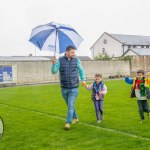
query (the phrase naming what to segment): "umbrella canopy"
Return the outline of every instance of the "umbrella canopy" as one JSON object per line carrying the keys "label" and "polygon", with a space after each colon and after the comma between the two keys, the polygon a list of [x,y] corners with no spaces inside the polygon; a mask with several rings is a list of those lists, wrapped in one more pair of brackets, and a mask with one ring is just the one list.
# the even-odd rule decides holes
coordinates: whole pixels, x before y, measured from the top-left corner
{"label": "umbrella canopy", "polygon": [[83,40],[83,39],[71,26],[67,25],[65,25],[57,23],[52,22],[47,24],[38,26],[33,29],[29,40],[31,42],[41,50],[50,51],[54,51],[54,55],[56,53],[60,53],[58,54],[65,52],[67,46],[72,46],[76,49],[78,48],[80,44]]}

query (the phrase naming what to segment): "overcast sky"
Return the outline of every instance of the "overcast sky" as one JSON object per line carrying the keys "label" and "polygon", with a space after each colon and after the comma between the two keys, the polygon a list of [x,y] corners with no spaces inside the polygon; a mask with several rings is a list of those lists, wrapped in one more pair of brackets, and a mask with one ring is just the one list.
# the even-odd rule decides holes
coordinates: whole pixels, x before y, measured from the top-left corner
{"label": "overcast sky", "polygon": [[36,26],[48,23],[52,21],[64,24],[68,24],[74,28],[84,39],[79,48],[76,55],[86,55],[90,56],[90,48],[99,37],[105,32],[117,34],[142,35],[146,35],[150,36],[150,0],[0,0],[0,56],[29,55],[29,53],[35,54],[36,49],[36,55],[40,56],[50,55],[54,55],[51,53],[42,51],[42,52],[31,43],[28,40],[30,36],[32,28],[36,27]]}

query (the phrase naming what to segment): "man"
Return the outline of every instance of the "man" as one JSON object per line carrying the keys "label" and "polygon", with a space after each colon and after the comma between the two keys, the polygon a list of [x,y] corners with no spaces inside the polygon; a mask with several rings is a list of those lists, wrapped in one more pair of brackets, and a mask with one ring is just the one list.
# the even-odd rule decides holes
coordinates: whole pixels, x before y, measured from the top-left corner
{"label": "man", "polygon": [[82,82],[82,86],[86,84],[84,80],[85,80],[85,75],[83,70],[79,59],[75,57],[75,48],[71,46],[66,47],[66,51],[65,56],[61,57],[57,60],[54,57],[52,60],[52,65],[53,63],[51,70],[52,74],[54,74],[58,72],[59,70],[61,89],[62,95],[68,107],[67,117],[66,120],[65,129],[69,129],[71,123],[77,123],[78,121],[78,117],[75,108],[74,104],[78,95],[79,78],[79,74]]}

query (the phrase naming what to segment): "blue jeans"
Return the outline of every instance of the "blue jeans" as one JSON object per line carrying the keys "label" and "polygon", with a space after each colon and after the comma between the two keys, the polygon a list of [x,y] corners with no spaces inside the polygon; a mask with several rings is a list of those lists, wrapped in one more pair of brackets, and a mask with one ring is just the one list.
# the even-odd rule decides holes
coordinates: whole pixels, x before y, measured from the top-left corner
{"label": "blue jeans", "polygon": [[62,95],[68,107],[68,109],[66,123],[71,123],[72,122],[72,118],[74,118],[78,119],[78,116],[77,116],[74,104],[78,95],[78,88],[66,89],[68,88],[63,88],[61,89]]}

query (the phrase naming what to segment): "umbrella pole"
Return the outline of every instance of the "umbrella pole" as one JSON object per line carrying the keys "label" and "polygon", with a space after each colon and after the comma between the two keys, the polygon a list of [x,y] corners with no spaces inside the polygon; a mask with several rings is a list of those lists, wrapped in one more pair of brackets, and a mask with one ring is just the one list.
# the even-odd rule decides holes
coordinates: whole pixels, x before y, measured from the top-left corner
{"label": "umbrella pole", "polygon": [[56,52],[56,48],[57,38],[58,32],[56,28],[56,35],[55,42],[55,46],[54,57],[55,57]]}

